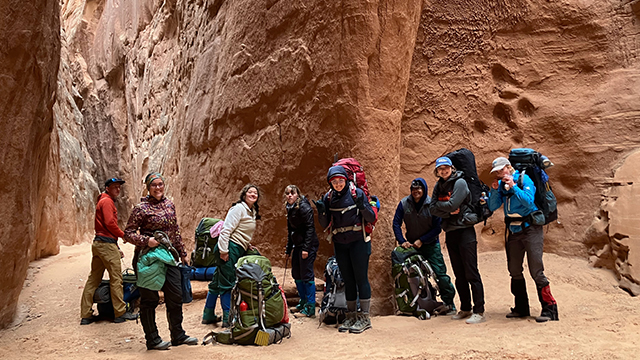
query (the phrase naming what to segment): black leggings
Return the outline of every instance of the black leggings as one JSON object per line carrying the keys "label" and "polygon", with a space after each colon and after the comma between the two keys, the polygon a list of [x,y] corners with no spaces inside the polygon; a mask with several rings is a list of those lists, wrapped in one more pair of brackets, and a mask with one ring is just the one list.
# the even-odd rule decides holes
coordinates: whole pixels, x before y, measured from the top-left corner
{"label": "black leggings", "polygon": [[334,243],[334,250],[338,266],[345,283],[345,293],[347,301],[355,301],[358,299],[365,300],[371,298],[371,289],[368,277],[368,271],[369,259],[371,252],[371,243],[362,239],[345,244]]}
{"label": "black leggings", "polygon": [[[472,311],[475,313],[484,313],[484,293],[483,286],[477,263],[477,244],[476,235],[474,227],[470,227],[450,231],[446,233],[446,243],[452,267],[455,277],[455,284],[461,303],[460,310],[465,311]],[[471,293],[473,293],[473,310],[471,304],[472,298]]]}

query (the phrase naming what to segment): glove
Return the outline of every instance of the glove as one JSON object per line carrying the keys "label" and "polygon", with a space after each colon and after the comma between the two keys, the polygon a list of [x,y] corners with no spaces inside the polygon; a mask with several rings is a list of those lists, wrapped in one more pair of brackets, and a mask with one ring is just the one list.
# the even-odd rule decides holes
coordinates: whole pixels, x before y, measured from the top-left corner
{"label": "glove", "polygon": [[323,201],[321,200],[313,200],[314,205],[315,205],[318,212],[318,213],[323,214],[326,212],[325,205]]}
{"label": "glove", "polygon": [[364,200],[365,202],[364,196],[358,196],[355,201],[355,204],[358,209],[363,210],[364,208]]}

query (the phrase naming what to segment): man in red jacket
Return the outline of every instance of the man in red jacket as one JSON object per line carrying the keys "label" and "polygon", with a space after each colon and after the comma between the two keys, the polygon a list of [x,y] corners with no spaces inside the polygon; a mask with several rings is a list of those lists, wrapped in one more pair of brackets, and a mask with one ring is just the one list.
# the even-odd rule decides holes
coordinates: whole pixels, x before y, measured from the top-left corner
{"label": "man in red jacket", "polygon": [[[95,223],[95,236],[92,246],[92,254],[91,271],[84,288],[81,301],[81,325],[86,325],[95,321],[92,308],[94,294],[101,282],[105,270],[109,272],[110,284],[110,292],[115,316],[114,323],[121,323],[128,319],[125,314],[126,306],[123,300],[123,287],[120,260],[124,255],[117,243],[117,239],[124,236],[123,231],[118,227],[117,212],[114,201],[120,194],[122,185],[126,181],[116,178],[111,178],[105,182],[105,192],[101,193],[96,206]],[[134,319],[136,317],[128,316]]]}

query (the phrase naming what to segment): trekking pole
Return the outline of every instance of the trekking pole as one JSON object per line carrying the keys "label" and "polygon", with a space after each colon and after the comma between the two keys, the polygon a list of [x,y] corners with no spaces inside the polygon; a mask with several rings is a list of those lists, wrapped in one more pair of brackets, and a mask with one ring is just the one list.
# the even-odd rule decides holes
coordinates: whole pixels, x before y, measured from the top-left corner
{"label": "trekking pole", "polygon": [[289,257],[289,255],[287,255],[285,261],[285,265],[283,277],[282,284],[283,289],[286,281],[286,273]]}

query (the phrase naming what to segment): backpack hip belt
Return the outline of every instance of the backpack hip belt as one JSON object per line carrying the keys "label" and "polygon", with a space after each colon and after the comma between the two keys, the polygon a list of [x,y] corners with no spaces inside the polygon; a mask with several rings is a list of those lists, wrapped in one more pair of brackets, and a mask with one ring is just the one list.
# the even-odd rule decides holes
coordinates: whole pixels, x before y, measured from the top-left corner
{"label": "backpack hip belt", "polygon": [[331,234],[335,235],[339,233],[342,233],[350,231],[361,231],[363,228],[361,224],[357,224],[353,226],[352,226],[337,228],[332,230],[331,233]]}

